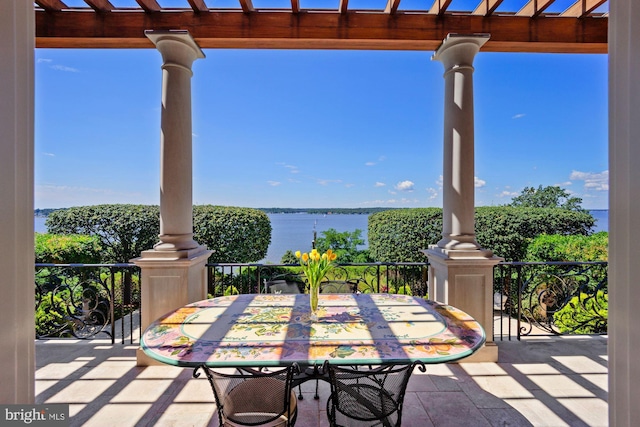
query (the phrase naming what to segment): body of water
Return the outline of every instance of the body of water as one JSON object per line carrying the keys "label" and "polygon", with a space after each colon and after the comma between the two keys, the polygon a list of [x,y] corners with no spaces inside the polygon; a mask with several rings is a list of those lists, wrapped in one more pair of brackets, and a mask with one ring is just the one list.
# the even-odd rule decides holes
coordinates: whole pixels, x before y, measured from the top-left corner
{"label": "body of water", "polygon": [[[365,245],[361,249],[368,247],[367,233],[368,227],[368,215],[348,214],[334,214],[330,215],[312,214],[268,214],[271,221],[272,231],[272,238],[266,258],[259,262],[279,263],[283,254],[288,250],[306,252],[311,250],[315,231],[318,237],[322,237],[322,232],[332,228],[339,232],[362,230],[361,236],[365,241]],[[608,210],[594,210],[590,213],[597,219],[593,232],[608,231]],[[35,231],[43,233],[47,231],[45,225],[46,218],[35,217]]]}

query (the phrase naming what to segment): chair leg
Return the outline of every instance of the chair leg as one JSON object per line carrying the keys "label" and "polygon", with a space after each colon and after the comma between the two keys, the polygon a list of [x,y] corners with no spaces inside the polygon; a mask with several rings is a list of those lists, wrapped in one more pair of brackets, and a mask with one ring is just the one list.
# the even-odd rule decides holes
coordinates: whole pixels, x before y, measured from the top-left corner
{"label": "chair leg", "polygon": [[316,385],[314,398],[315,400],[319,400],[318,388],[319,386],[319,381],[320,380],[316,379]]}
{"label": "chair leg", "polygon": [[297,386],[299,387],[299,391],[298,400],[303,400],[302,390],[301,389],[301,385]]}

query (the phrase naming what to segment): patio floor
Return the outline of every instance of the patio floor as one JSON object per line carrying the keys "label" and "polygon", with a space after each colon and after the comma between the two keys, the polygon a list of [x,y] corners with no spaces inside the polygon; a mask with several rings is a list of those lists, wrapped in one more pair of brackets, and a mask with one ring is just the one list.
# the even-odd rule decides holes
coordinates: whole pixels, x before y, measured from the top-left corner
{"label": "patio floor", "polygon": [[[429,365],[426,374],[416,370],[410,381],[405,400],[402,425],[420,427],[463,426],[604,426],[608,425],[607,360],[607,337],[576,337],[530,338],[520,341],[499,341],[499,363],[469,363]],[[70,403],[71,426],[217,426],[213,395],[206,378],[191,378],[192,370],[167,366],[135,367],[137,345],[111,345],[109,341],[70,342],[50,341],[36,341],[36,403]],[[313,400],[314,381],[303,384],[304,399],[299,404],[297,427],[319,427],[328,425],[325,406],[328,395],[328,384],[320,382],[320,400]]]}

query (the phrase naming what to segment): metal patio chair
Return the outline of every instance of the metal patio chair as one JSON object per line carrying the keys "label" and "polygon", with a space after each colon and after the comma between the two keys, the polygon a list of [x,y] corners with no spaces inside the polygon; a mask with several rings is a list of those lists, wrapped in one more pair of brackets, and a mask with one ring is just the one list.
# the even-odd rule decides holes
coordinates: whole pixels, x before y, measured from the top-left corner
{"label": "metal patio chair", "polygon": [[215,370],[202,365],[194,370],[193,377],[200,377],[199,369],[205,372],[213,391],[217,408],[220,427],[230,427],[251,426],[274,427],[290,427],[295,425],[297,414],[297,400],[291,384],[294,375],[299,370],[297,365],[292,365],[285,368],[273,371],[244,368]]}
{"label": "metal patio chair", "polygon": [[402,410],[405,392],[411,374],[417,365],[423,373],[426,369],[422,362],[414,362],[410,364],[398,365],[384,365],[369,369],[353,369],[329,365],[329,374],[331,389],[331,394],[327,403],[327,414],[331,427],[339,427],[352,425],[365,426],[399,427],[401,423]]}

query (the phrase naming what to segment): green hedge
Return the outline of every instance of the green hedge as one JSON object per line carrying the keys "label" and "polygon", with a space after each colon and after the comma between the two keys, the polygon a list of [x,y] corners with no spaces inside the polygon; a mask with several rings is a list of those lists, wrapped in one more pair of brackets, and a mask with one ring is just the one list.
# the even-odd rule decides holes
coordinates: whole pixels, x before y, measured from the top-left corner
{"label": "green hedge", "polygon": [[542,235],[535,238],[528,246],[524,261],[608,261],[608,232],[600,232],[595,234],[587,236],[579,235],[566,236],[554,235]]}
{"label": "green hedge", "polygon": [[63,264],[72,263],[82,263],[86,264],[99,263],[101,259],[100,253],[101,249],[98,238],[94,236],[78,235],[59,235],[35,233],[35,263],[42,263]]}
{"label": "green hedge", "polygon": [[530,208],[503,206],[501,207],[484,207],[476,208],[475,221],[475,230],[478,243],[484,248],[492,250],[495,255],[502,257],[507,261],[521,261],[525,259],[527,248],[530,242],[539,235],[588,235],[596,220],[587,212],[581,212],[558,208]]}
{"label": "green hedge", "polygon": [[256,209],[235,207],[229,207],[206,205],[194,206],[193,214],[194,228],[194,239],[198,242],[205,245],[214,251],[208,262],[236,262],[241,263],[256,262],[266,257],[267,252],[271,239],[271,226],[269,218],[265,213]]}
{"label": "green hedge", "polygon": [[[556,208],[530,208],[504,206],[500,207],[476,207],[475,218],[475,230],[478,243],[508,261],[520,261],[524,259],[528,244],[537,236],[542,234],[587,235],[595,223],[595,219],[587,212],[579,212]],[[369,246],[373,260],[381,262],[420,262],[426,259],[420,250],[427,249],[429,245],[436,244],[442,237],[442,211],[439,207],[391,210],[369,215],[368,234]]]}
{"label": "green hedge", "polygon": [[416,208],[385,211],[369,215],[368,226],[368,233],[369,247],[371,258],[379,262],[426,262],[426,256],[418,251],[427,248],[429,244],[434,244],[441,239],[442,227],[442,210],[438,208]]}

